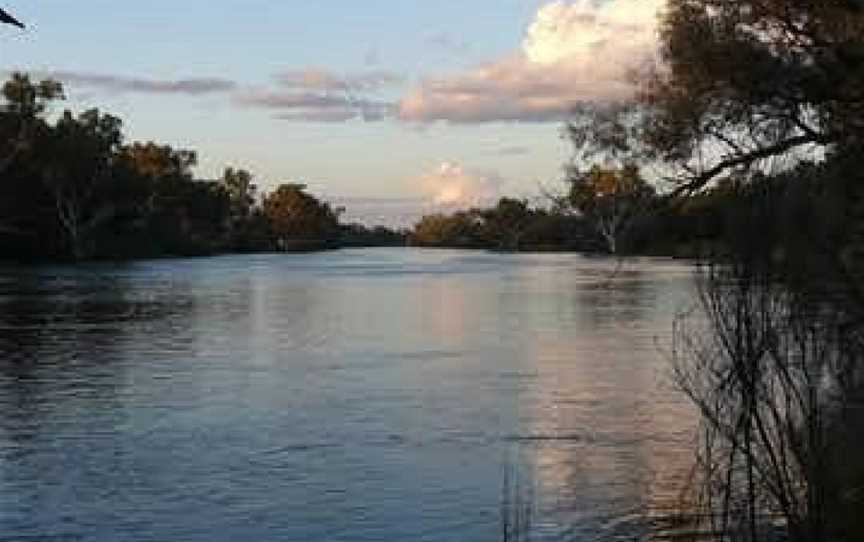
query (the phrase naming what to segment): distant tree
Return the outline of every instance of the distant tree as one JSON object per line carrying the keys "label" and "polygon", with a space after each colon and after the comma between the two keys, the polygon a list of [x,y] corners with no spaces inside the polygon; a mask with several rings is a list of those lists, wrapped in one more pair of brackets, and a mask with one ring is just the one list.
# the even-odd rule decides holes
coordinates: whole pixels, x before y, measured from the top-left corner
{"label": "distant tree", "polygon": [[267,218],[258,204],[258,188],[251,173],[245,170],[229,167],[224,170],[220,183],[227,193],[230,201],[229,245],[233,250],[248,251],[254,251],[265,250],[269,245],[269,240],[272,236]]}
{"label": "distant tree", "polygon": [[254,183],[252,174],[244,169],[236,169],[229,167],[224,170],[221,182],[229,194],[232,210],[232,217],[236,219],[240,219],[248,217],[252,210],[256,201],[257,187]]}
{"label": "distant tree", "polygon": [[367,247],[390,246],[401,246],[405,245],[406,239],[406,232],[397,230],[381,225],[371,227],[358,223],[352,223],[341,226],[340,244],[344,247]]}
{"label": "distant tree", "polygon": [[523,231],[531,222],[534,217],[534,211],[530,209],[526,201],[506,197],[500,199],[495,207],[483,210],[478,213],[483,220],[483,235],[494,245],[501,249],[510,248],[515,249],[519,247]]}
{"label": "distant tree", "polygon": [[306,192],[306,184],[287,183],[279,186],[276,190],[265,197],[263,203],[263,211],[279,244],[284,248],[292,242],[327,241],[332,240],[338,233],[340,211],[332,209],[329,205]]}
{"label": "distant tree", "polygon": [[39,82],[32,81],[27,75],[15,72],[2,87],[2,103],[0,107],[0,236],[7,241],[12,237],[18,242],[37,234],[37,205],[39,197],[38,161],[34,155],[51,128],[44,117],[52,102],[63,99],[62,84],[49,79]]}
{"label": "distant tree", "polygon": [[59,119],[39,153],[43,158],[41,179],[52,203],[63,244],[72,258],[79,260],[86,257],[93,248],[89,245],[95,232],[115,216],[118,196],[111,189],[116,178],[114,169],[116,156],[122,142],[121,120],[93,109],[75,117],[68,111]]}
{"label": "distant tree", "polygon": [[154,251],[161,253],[180,254],[206,254],[224,250],[228,245],[226,238],[230,227],[231,213],[230,196],[226,187],[220,182],[195,181],[192,170],[197,163],[197,156],[195,152],[149,142],[134,144],[123,149],[121,158],[126,165],[146,180],[148,196],[144,211]]}
{"label": "distant tree", "polygon": [[567,200],[569,204],[591,222],[611,253],[618,252],[620,241],[639,215],[645,213],[655,195],[654,189],[642,178],[638,169],[634,166],[626,166],[620,169],[609,169],[596,166],[584,173],[573,169],[567,180],[571,184]]}
{"label": "distant tree", "polygon": [[197,164],[197,156],[194,151],[178,150],[166,145],[162,145],[152,142],[142,143],[136,142],[121,149],[121,160],[139,174],[155,181],[164,180],[170,181],[187,180],[192,180],[192,170]]}
{"label": "distant tree", "polygon": [[426,215],[415,225],[410,237],[411,244],[420,246],[439,247],[479,248],[489,246],[483,235],[483,221],[478,209],[468,211],[461,211],[448,215],[440,214]]}
{"label": "distant tree", "polygon": [[35,82],[31,81],[28,75],[15,71],[2,87],[3,106],[0,110],[0,167],[0,175],[23,152],[34,147],[34,140],[40,127],[44,128],[46,124],[42,117],[51,103],[65,98],[62,84],[51,79]]}

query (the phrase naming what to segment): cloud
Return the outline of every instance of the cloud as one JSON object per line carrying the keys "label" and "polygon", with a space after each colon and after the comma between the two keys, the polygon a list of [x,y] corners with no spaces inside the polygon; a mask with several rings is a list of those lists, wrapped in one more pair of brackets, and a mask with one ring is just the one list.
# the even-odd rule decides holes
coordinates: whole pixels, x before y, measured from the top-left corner
{"label": "cloud", "polygon": [[396,104],[375,97],[381,90],[399,83],[402,78],[390,72],[376,70],[349,74],[339,74],[319,68],[308,68],[303,70],[281,72],[275,76],[277,88],[249,90],[235,95],[235,102],[244,106],[273,110],[275,119],[302,122],[344,122],[356,119],[372,122],[394,117],[396,113]]}
{"label": "cloud", "polygon": [[342,108],[336,109],[312,109],[296,112],[278,113],[273,116],[274,119],[295,122],[332,123],[337,123],[346,122],[351,120],[357,118],[358,114],[355,110]]}
{"label": "cloud", "polygon": [[345,74],[337,74],[321,68],[310,67],[303,70],[295,70],[282,72],[276,75],[276,80],[285,88],[292,89],[348,93],[378,91],[386,87],[401,83],[402,79],[398,74],[381,70],[377,70]]}
{"label": "cloud", "polygon": [[460,164],[453,162],[442,162],[435,171],[421,176],[418,180],[419,187],[435,205],[450,207],[465,207],[484,204],[492,201],[497,198],[503,180],[497,172],[490,172],[468,171]]}
{"label": "cloud", "polygon": [[600,3],[593,0],[579,0],[575,2],[554,1],[541,7],[526,32],[521,49],[503,58],[461,73],[426,79],[400,101],[399,117],[407,121],[447,121],[455,123],[473,123],[502,121],[547,122],[564,120],[578,102],[593,101],[609,102],[630,97],[634,90],[633,73],[656,62],[658,46],[658,15],[666,0],[610,0]]}
{"label": "cloud", "polygon": [[218,78],[186,78],[174,80],[164,80],[95,73],[66,71],[52,71],[37,74],[41,77],[53,78],[69,85],[73,85],[115,93],[135,93],[197,95],[225,93],[235,90],[238,86],[234,81]]}

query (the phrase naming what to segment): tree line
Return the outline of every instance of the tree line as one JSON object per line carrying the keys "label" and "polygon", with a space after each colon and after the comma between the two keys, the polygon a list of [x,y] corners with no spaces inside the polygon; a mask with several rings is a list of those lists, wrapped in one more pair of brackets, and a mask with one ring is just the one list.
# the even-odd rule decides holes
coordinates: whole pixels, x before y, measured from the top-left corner
{"label": "tree line", "polygon": [[126,142],[121,119],[94,108],[77,114],[69,110],[53,115],[52,107],[64,98],[63,84],[52,80],[34,81],[26,74],[14,73],[2,87],[0,110],[0,253],[3,259],[25,261],[205,255],[227,252],[287,250],[313,250],[344,245],[394,243],[392,232],[370,229],[358,224],[340,224],[341,210],[313,196],[302,183],[285,183],[268,193],[261,193],[249,171],[227,167],[219,180],[195,179],[196,153],[153,142]]}
{"label": "tree line", "polygon": [[503,197],[493,206],[427,215],[417,222],[408,234],[408,242],[415,246],[471,248],[516,251],[574,251],[588,253],[706,258],[726,251],[726,232],[734,228],[740,196],[729,182],[721,182],[698,193],[672,200],[662,194],[632,164],[618,168],[606,165],[594,164],[581,170],[571,166],[568,170],[562,194],[547,195],[541,204],[530,204],[527,200]]}

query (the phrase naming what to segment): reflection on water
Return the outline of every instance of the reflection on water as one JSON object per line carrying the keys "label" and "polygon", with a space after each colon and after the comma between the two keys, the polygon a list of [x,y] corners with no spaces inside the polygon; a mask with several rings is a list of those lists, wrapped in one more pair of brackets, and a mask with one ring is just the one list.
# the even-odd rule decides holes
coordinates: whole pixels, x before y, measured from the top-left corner
{"label": "reflection on water", "polygon": [[646,260],[623,263],[568,255],[497,255],[465,252],[383,249],[296,256],[252,256],[68,268],[2,269],[0,287],[0,540],[361,540],[496,541],[509,514],[501,504],[528,503],[532,540],[599,540],[649,537],[654,517],[673,507],[691,458],[692,413],[667,384],[664,354],[675,312],[692,302],[689,270],[685,265]]}

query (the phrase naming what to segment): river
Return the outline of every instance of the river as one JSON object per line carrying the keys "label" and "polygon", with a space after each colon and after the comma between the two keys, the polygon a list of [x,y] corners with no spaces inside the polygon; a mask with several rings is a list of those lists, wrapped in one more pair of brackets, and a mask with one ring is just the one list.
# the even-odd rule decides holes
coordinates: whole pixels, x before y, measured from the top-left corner
{"label": "river", "polygon": [[690,467],[695,415],[669,382],[670,340],[674,317],[694,304],[691,267],[667,260],[617,260],[566,254],[537,255],[403,249],[364,249],[300,255],[263,255],[50,267],[7,266],[0,269],[0,540],[69,541],[501,541],[503,525],[521,522],[535,541],[642,540],[657,536],[657,519],[676,506]]}

